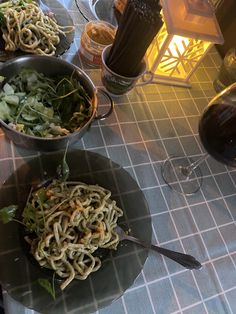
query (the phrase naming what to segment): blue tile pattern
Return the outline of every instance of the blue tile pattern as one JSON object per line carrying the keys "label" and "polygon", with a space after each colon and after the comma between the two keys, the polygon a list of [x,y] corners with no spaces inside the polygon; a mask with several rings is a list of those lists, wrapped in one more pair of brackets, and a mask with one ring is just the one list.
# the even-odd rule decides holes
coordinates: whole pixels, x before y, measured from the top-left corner
{"label": "blue tile pattern", "polygon": [[[114,98],[115,107],[112,116],[104,121],[95,121],[76,147],[97,152],[108,157],[125,168],[139,184],[148,202],[152,218],[153,232],[153,241],[170,249],[187,253],[193,255],[203,263],[202,271],[188,271],[174,262],[151,251],[142,272],[135,282],[121,298],[105,308],[98,310],[96,314],[230,314],[236,313],[236,197],[236,171],[221,164],[209,157],[201,166],[203,177],[203,188],[195,195],[188,197],[176,194],[165,184],[161,176],[161,164],[169,154],[182,155],[186,153],[195,160],[205,152],[198,137],[198,126],[199,116],[215,93],[211,83],[217,75],[221,60],[215,48],[212,48],[191,79],[192,89],[154,84],[136,88],[126,95]],[[30,151],[16,147],[0,132],[0,185],[4,182],[18,166],[37,156],[38,152]],[[76,26],[76,38],[68,51],[61,57],[82,68],[91,78],[97,87],[101,87],[100,70],[90,68],[81,62],[78,52],[80,37],[85,22],[72,0],[61,0],[73,18]],[[105,100],[98,106],[101,111],[108,109]],[[132,219],[138,219],[134,208]],[[19,314],[28,313],[23,308]],[[76,309],[68,313],[76,313]],[[132,203],[126,205],[131,207]]]}

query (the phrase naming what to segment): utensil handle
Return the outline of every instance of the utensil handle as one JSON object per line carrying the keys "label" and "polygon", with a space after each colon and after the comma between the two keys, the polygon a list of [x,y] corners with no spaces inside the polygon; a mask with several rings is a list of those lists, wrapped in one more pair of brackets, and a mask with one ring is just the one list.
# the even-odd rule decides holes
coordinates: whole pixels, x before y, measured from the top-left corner
{"label": "utensil handle", "polygon": [[196,260],[193,256],[186,254],[170,250],[160,247],[153,245],[151,245],[151,249],[152,249],[165,256],[173,260],[186,268],[191,270],[194,269],[198,269],[198,270],[202,268],[202,266],[200,262]]}
{"label": "utensil handle", "polygon": [[193,256],[186,254],[174,251],[164,248],[154,245],[153,244],[150,246],[146,243],[143,241],[131,236],[126,236],[126,239],[134,242],[143,246],[143,247],[150,248],[155,251],[173,260],[186,268],[191,270],[194,269],[198,269],[198,270],[202,268],[202,266],[200,262],[196,260]]}
{"label": "utensil handle", "polygon": [[108,112],[107,112],[103,114],[98,115],[93,119],[99,120],[103,120],[109,116],[110,116],[113,111],[114,107],[114,103],[112,98],[111,97],[107,92],[100,88],[99,89],[98,87],[97,92],[102,94],[107,97],[110,103],[110,106]]}
{"label": "utensil handle", "polygon": [[136,83],[135,86],[135,87],[139,86],[142,86],[152,83],[154,76],[154,74],[150,71],[146,71],[143,75],[141,79],[141,82]]}

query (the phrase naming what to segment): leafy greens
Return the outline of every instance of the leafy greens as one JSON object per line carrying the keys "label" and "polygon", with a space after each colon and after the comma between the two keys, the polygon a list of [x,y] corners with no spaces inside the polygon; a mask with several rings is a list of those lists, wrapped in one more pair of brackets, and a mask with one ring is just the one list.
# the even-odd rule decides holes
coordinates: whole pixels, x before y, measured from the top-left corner
{"label": "leafy greens", "polygon": [[16,205],[9,205],[9,206],[1,208],[0,211],[0,221],[1,221],[5,224],[13,220],[14,220],[15,215],[16,211],[18,208],[18,206]]}
{"label": "leafy greens", "polygon": [[90,118],[93,110],[91,100],[82,86],[74,76],[75,75],[61,77],[49,78],[42,74],[32,69],[27,68],[23,68],[19,73],[4,84],[0,96],[0,118],[17,131],[33,136],[45,137],[50,138],[67,135],[80,129]]}
{"label": "leafy greens", "polygon": [[[22,221],[15,219],[16,212],[18,209],[18,205],[11,205],[4,207],[0,209],[0,221],[4,224],[14,221],[23,224],[28,232],[37,234],[39,229],[44,227],[45,221],[43,216],[41,221],[38,220],[35,213],[35,208],[29,202],[30,197],[32,196],[32,191],[37,197],[38,206],[42,206],[47,197],[46,198],[46,193],[44,187],[42,187],[33,192],[31,187],[31,189],[28,196],[25,207],[22,214]],[[69,142],[68,141],[64,155],[60,165],[58,166],[57,171],[59,178],[60,182],[65,182],[68,178],[70,171],[69,167],[66,160]],[[37,283],[43,288],[51,295],[54,300],[56,299],[55,284],[54,285],[55,276],[54,272],[52,279],[52,284],[48,279],[44,278],[38,278]]]}
{"label": "leafy greens", "polygon": [[54,275],[53,277],[53,283],[50,283],[48,279],[42,278],[40,278],[37,280],[40,286],[46,290],[53,298],[55,301],[56,297],[54,285]]}

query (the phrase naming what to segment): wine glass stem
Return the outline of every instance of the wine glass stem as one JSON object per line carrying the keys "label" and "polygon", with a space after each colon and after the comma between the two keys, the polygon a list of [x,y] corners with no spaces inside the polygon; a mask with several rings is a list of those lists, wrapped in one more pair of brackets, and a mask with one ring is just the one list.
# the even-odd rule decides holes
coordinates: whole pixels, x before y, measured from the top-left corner
{"label": "wine glass stem", "polygon": [[185,175],[187,179],[191,176],[192,172],[208,157],[208,154],[207,153],[205,154],[197,160],[196,161],[191,163],[190,165],[186,167],[182,167],[181,170],[183,174],[184,175]]}

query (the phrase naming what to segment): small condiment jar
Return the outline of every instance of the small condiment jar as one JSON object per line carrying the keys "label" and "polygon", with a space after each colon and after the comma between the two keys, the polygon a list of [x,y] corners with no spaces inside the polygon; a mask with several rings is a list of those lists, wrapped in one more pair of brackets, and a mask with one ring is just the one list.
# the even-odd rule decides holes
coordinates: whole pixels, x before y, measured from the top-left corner
{"label": "small condiment jar", "polygon": [[116,31],[116,28],[111,24],[107,22],[103,21],[89,21],[85,26],[85,28],[81,36],[80,46],[79,51],[81,57],[83,61],[89,65],[94,66],[101,66],[101,55],[104,48],[113,43]]}

